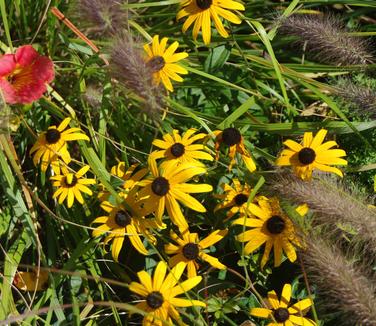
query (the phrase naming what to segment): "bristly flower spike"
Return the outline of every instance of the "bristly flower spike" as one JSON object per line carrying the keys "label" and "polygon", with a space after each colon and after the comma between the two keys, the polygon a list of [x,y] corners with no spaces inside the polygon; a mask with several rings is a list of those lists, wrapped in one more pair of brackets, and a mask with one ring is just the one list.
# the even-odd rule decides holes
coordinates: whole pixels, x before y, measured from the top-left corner
{"label": "bristly flower spike", "polygon": [[341,20],[334,16],[325,14],[313,15],[307,15],[295,14],[288,17],[280,18],[280,22],[279,33],[290,36],[298,37],[297,43],[304,47],[306,52],[310,54],[318,61],[341,66],[352,65],[365,65],[373,62],[372,54],[368,51],[367,41],[361,39],[357,37],[349,35]]}

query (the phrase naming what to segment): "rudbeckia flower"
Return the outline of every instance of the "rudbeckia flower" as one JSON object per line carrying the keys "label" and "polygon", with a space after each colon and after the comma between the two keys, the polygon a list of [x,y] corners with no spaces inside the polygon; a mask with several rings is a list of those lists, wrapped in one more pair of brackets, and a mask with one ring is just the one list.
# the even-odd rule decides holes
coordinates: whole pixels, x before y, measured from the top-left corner
{"label": "rudbeckia flower", "polygon": [[245,10],[245,7],[241,3],[230,0],[182,0],[181,4],[182,8],[177,15],[178,20],[184,17],[188,16],[182,27],[182,31],[186,32],[189,27],[194,23],[193,32],[193,37],[195,41],[201,28],[203,40],[206,45],[210,43],[211,39],[211,18],[214,22],[214,24],[219,33],[222,37],[227,38],[229,35],[223,25],[220,17],[221,17],[235,24],[241,24],[241,19],[229,10]]}
{"label": "rudbeckia flower", "polygon": [[133,194],[129,194],[125,199],[125,202],[132,212],[127,209],[124,205],[113,206],[109,201],[103,201],[100,206],[109,215],[97,217],[91,224],[102,224],[93,231],[92,236],[97,237],[104,234],[107,234],[103,244],[106,244],[112,241],[112,255],[115,261],[118,261],[118,257],[124,242],[125,235],[129,238],[130,242],[137,251],[144,255],[148,254],[147,250],[140,239],[140,234],[144,235],[150,242],[155,243],[155,237],[150,233],[149,229],[156,228],[158,225],[151,220],[144,218],[137,213],[137,206],[134,199]]}
{"label": "rudbeckia flower", "polygon": [[30,44],[18,48],[15,54],[6,54],[0,57],[0,88],[4,96],[6,102],[10,104],[27,104],[39,99],[46,90],[46,85],[54,79],[54,72],[53,63],[48,57],[39,55]]}
{"label": "rudbeckia flower", "polygon": [[149,159],[149,168],[152,175],[148,178],[140,181],[139,185],[144,188],[139,191],[139,197],[143,204],[146,211],[151,211],[155,212],[158,224],[162,225],[162,217],[166,207],[169,216],[173,223],[183,230],[187,229],[188,225],[179,206],[178,201],[192,210],[200,212],[206,212],[206,208],[202,204],[189,194],[192,193],[212,192],[212,186],[208,184],[193,184],[186,182],[198,175],[206,172],[206,168],[194,166],[188,163],[182,164],[176,167],[172,166],[163,166],[163,163],[158,169],[155,159]]}
{"label": "rudbeckia flower", "polygon": [[229,169],[231,171],[232,167],[235,163],[235,157],[236,153],[240,154],[248,170],[252,172],[256,170],[256,166],[248,151],[246,149],[244,145],[244,141],[242,136],[238,129],[232,127],[224,129],[223,131],[218,130],[214,131],[216,137],[215,144],[215,149],[217,153],[216,156],[216,160],[219,160],[219,155],[220,145],[223,144],[229,148],[229,156],[230,160]]}
{"label": "rudbeckia flower", "polygon": [[277,165],[284,166],[293,166],[295,174],[303,180],[311,180],[312,176],[312,171],[316,169],[327,172],[332,172],[342,177],[343,173],[337,168],[328,165],[347,165],[347,160],[340,158],[346,155],[346,151],[339,149],[331,149],[334,147],[339,145],[334,141],[328,141],[323,143],[325,137],[327,133],[327,130],[321,129],[314,138],[312,132],[305,132],[302,143],[300,144],[292,140],[287,140],[283,143],[289,148],[283,150],[276,162]]}
{"label": "rudbeckia flower", "polygon": [[304,316],[312,305],[312,300],[308,298],[301,300],[294,304],[290,306],[291,294],[291,284],[285,284],[282,291],[281,300],[278,300],[278,297],[275,291],[268,292],[267,300],[271,308],[272,309],[262,308],[252,308],[249,313],[253,316],[276,321],[268,323],[268,326],[292,326],[296,325],[309,326],[316,326],[316,323],[312,320],[302,316]]}
{"label": "rudbeckia flower", "polygon": [[159,43],[159,36],[155,35],[152,40],[152,45],[147,44],[143,46],[147,54],[147,63],[149,67],[153,73],[154,80],[157,85],[162,81],[163,84],[168,91],[173,92],[173,87],[170,79],[178,82],[182,82],[183,78],[178,75],[181,74],[188,74],[188,71],[184,68],[177,64],[177,62],[187,57],[188,57],[188,53],[184,52],[175,53],[179,45],[180,44],[176,41],[172,44],[166,49],[168,38],[163,38]]}
{"label": "rudbeckia flower", "polygon": [[136,308],[146,312],[142,325],[149,326],[161,326],[167,323],[173,326],[172,319],[176,321],[180,325],[185,325],[182,320],[176,307],[184,307],[197,306],[206,307],[206,303],[196,300],[179,298],[175,297],[187,292],[200,283],[202,276],[197,276],[189,279],[178,284],[185,268],[183,263],[177,264],[166,277],[167,266],[165,262],[159,262],[154,272],[153,278],[145,271],[141,271],[137,273],[140,283],[132,282],[129,286],[129,290],[141,296],[143,300],[136,305]]}
{"label": "rudbeckia flower", "polygon": [[[139,165],[140,164],[133,164],[127,169],[124,162],[119,162],[118,164],[112,167],[110,172],[112,176],[122,181],[121,190],[122,191],[118,194],[122,197],[126,196],[137,184],[137,182],[141,180],[148,172],[148,169],[142,168],[136,171]],[[101,185],[103,190],[99,192],[98,197],[100,201],[108,200],[110,193],[104,188],[102,184]]]}
{"label": "rudbeckia flower", "polygon": [[242,185],[235,177],[232,181],[234,187],[232,187],[228,184],[222,184],[221,186],[225,192],[214,196],[222,201],[214,207],[214,213],[221,209],[229,209],[227,212],[227,218],[223,221],[226,221],[231,218],[236,214],[239,213],[240,216],[246,216],[250,214],[247,208],[247,202],[250,195],[252,191],[251,187],[247,184]]}
{"label": "rudbeckia flower", "polygon": [[151,154],[154,159],[159,159],[163,158],[171,164],[176,165],[182,163],[190,163],[194,165],[203,165],[198,161],[199,159],[212,161],[213,157],[208,153],[206,152],[207,148],[205,145],[195,143],[196,141],[201,140],[208,135],[204,133],[195,134],[197,129],[188,129],[181,137],[178,130],[173,130],[171,134],[167,134],[163,135],[163,140],[157,139],[153,140],[153,145],[160,148],[161,150],[156,151]]}
{"label": "rudbeckia flower", "polygon": [[244,253],[248,255],[260,247],[265,243],[265,248],[261,263],[261,268],[264,267],[269,257],[271,249],[274,247],[274,266],[277,267],[282,263],[282,252],[286,253],[288,259],[293,263],[297,257],[294,246],[302,246],[295,233],[295,229],[292,222],[283,212],[280,207],[278,199],[272,198],[267,200],[260,200],[257,205],[251,202],[248,207],[251,214],[256,217],[246,218],[242,217],[235,220],[233,224],[242,225],[246,227],[252,227],[253,229],[241,233],[235,238],[241,242],[247,242],[244,248]]}
{"label": "rudbeckia flower", "polygon": [[70,128],[65,130],[71,120],[70,118],[65,118],[58,127],[54,126],[50,126],[47,131],[40,134],[36,142],[30,151],[31,156],[35,152],[33,159],[35,166],[42,160],[41,169],[44,173],[50,164],[56,174],[60,174],[60,163],[59,159],[61,159],[67,164],[71,163],[71,158],[67,148],[67,142],[75,140],[85,140],[89,141],[89,137],[82,133],[79,128]]}
{"label": "rudbeckia flower", "polygon": [[182,233],[182,237],[180,237],[171,230],[171,239],[177,244],[167,244],[164,248],[167,255],[174,255],[169,260],[169,265],[172,267],[177,265],[178,263],[183,262],[186,267],[187,265],[188,275],[188,279],[197,276],[197,269],[199,268],[198,259],[205,261],[217,269],[224,269],[227,267],[218,261],[218,259],[205,253],[205,249],[213,245],[222,239],[227,234],[228,230],[217,230],[211,233],[211,234],[200,241],[197,233],[191,233],[187,230]]}
{"label": "rudbeckia flower", "polygon": [[86,166],[82,167],[78,172],[74,173],[69,172],[66,167],[62,167],[63,174],[56,175],[51,177],[50,180],[54,180],[53,186],[58,187],[57,191],[53,194],[53,198],[58,198],[59,204],[62,204],[66,199],[68,208],[72,207],[75,198],[80,204],[84,204],[84,200],[81,194],[83,192],[90,196],[92,195],[92,191],[85,185],[95,184],[95,179],[83,178],[83,177],[90,168],[87,164]]}
{"label": "rudbeckia flower", "polygon": [[49,273],[46,271],[40,271],[34,270],[29,272],[23,271],[21,271],[16,273],[14,278],[13,283],[18,289],[25,291],[40,291],[44,290],[48,287],[48,283]]}

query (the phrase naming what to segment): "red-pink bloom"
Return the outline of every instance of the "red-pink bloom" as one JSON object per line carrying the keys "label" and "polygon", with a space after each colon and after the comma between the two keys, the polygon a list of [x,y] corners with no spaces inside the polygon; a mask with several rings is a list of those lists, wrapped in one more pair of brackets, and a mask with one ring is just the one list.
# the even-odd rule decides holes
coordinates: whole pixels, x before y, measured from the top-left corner
{"label": "red-pink bloom", "polygon": [[18,48],[15,54],[6,54],[0,57],[0,87],[7,103],[12,104],[27,104],[39,99],[46,90],[46,84],[50,83],[54,78],[54,72],[53,63],[48,57],[39,55],[37,51],[30,45],[26,45]]}

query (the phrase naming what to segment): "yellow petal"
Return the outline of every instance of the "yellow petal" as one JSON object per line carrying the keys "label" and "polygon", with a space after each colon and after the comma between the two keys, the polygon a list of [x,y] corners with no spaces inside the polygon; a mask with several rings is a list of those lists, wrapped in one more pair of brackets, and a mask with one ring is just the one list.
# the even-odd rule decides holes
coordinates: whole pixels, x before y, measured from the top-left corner
{"label": "yellow petal", "polygon": [[312,142],[310,147],[314,149],[321,145],[324,140],[327,133],[327,130],[323,129],[321,129],[315,136]]}
{"label": "yellow petal", "polygon": [[217,230],[213,232],[208,236],[199,242],[199,246],[204,249],[211,246],[219,241],[223,239],[223,237],[227,235],[228,231],[227,229],[223,230]]}
{"label": "yellow petal", "polygon": [[253,308],[250,310],[250,314],[253,316],[263,318],[269,318],[271,314],[272,316],[272,311],[270,309],[262,308]]}
{"label": "yellow petal", "polygon": [[161,261],[162,262],[159,262],[155,270],[153,278],[153,290],[155,291],[159,291],[165,279],[167,267],[167,265],[165,262]]}
{"label": "yellow petal", "polygon": [[289,284],[285,284],[283,288],[280,302],[279,306],[283,308],[287,308],[291,298],[291,285]]}

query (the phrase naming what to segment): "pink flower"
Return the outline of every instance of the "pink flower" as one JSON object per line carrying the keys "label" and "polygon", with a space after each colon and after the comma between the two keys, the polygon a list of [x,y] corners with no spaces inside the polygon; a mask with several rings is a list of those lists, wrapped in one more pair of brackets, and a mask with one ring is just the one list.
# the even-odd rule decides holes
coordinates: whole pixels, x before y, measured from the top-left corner
{"label": "pink flower", "polygon": [[10,104],[27,104],[39,99],[46,90],[46,84],[50,83],[54,78],[54,72],[53,63],[48,57],[39,55],[31,45],[26,45],[18,48],[15,54],[6,54],[0,57],[0,88],[5,98],[5,101]]}

